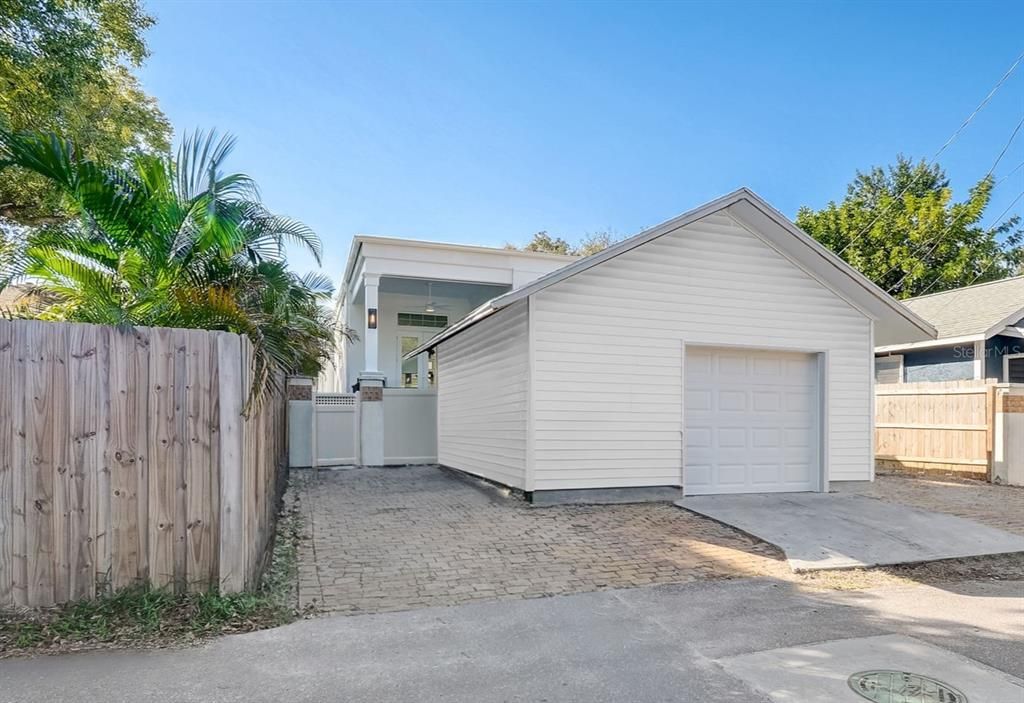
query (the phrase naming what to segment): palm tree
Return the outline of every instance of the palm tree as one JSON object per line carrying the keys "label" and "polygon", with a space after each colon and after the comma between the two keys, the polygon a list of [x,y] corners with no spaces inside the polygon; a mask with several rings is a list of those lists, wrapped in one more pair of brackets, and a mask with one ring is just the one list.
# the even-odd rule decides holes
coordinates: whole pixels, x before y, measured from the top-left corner
{"label": "palm tree", "polygon": [[255,399],[279,388],[281,373],[316,374],[332,352],[335,336],[325,305],[334,290],[329,279],[317,273],[298,276],[287,268],[285,244],[304,246],[320,263],[321,241],[307,225],[272,213],[262,205],[255,182],[243,173],[224,174],[221,167],[235,145],[233,138],[199,133],[184,138],[175,158],[165,155],[139,155],[123,166],[100,164],[82,157],[73,144],[53,134],[0,132],[0,169],[15,166],[45,177],[58,187],[77,216],[72,222],[51,224],[27,232],[19,245],[0,250],[0,290],[14,282],[28,283],[44,302],[36,317],[122,326],[160,326],[224,330],[247,335],[254,344]]}

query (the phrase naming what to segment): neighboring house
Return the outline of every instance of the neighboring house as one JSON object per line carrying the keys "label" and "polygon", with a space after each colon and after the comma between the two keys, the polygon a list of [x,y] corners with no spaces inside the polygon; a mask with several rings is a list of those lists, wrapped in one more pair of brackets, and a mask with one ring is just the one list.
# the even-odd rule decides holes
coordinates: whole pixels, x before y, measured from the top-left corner
{"label": "neighboring house", "polygon": [[873,478],[873,350],[877,346],[933,339],[936,330],[804,233],[750,190],[741,189],[491,300],[405,356],[405,360],[424,359],[424,352],[435,350],[438,376],[438,459],[441,464],[523,490],[535,501],[571,499],[582,488],[588,498],[628,499],[640,496],[690,494],[828,490],[829,482]]}
{"label": "neighboring house", "polygon": [[937,329],[938,339],[919,342],[883,345],[876,348],[876,380],[880,383],[992,379],[997,382],[1024,383],[1024,276],[1010,278],[905,300],[905,306]]}

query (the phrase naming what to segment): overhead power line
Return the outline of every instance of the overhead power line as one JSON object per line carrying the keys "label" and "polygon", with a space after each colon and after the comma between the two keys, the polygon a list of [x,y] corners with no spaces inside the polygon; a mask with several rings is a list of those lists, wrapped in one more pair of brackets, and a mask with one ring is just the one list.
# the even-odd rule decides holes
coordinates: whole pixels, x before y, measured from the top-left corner
{"label": "overhead power line", "polygon": [[[931,246],[923,257],[919,255],[928,245],[928,240],[921,243],[912,254],[913,257],[918,258],[927,263],[929,258],[936,252],[947,235],[952,232],[964,215],[971,211],[966,207],[952,219],[948,227],[936,235]],[[1009,137],[997,156],[984,178],[990,178],[1024,124],[1024,115],[1012,131]],[[900,288],[905,281],[912,275],[913,271],[907,271],[887,292],[891,294]],[[1024,164],[1024,161],[996,183],[992,184],[993,191],[997,184],[1001,183]],[[894,269],[896,265],[891,265],[882,275],[888,274]],[[998,225],[998,217],[995,225]]]}
{"label": "overhead power line", "polygon": [[[933,164],[937,159],[960,135],[964,130],[990,101],[993,97],[1014,72],[1024,59],[1024,52],[1022,52],[974,110],[953,133],[925,165]],[[837,254],[842,255],[852,244],[858,240],[875,225],[894,203],[907,193],[925,170],[922,169],[870,223],[857,233]]]}

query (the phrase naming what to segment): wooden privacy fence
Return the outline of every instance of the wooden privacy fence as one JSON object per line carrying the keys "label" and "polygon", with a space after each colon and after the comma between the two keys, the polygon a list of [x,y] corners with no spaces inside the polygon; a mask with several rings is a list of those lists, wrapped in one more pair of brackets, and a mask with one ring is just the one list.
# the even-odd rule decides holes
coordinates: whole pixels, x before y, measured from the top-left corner
{"label": "wooden privacy fence", "polygon": [[979,381],[951,381],[947,382],[885,384],[876,385],[876,462],[880,468],[934,469],[974,474],[987,479],[992,467],[995,386]]}
{"label": "wooden privacy fence", "polygon": [[118,329],[97,325],[0,320],[0,605],[47,606],[142,582],[179,591],[216,588],[234,592],[256,583],[273,529],[277,484],[286,454],[284,396],[269,398],[259,411],[243,416],[250,384],[252,351],[249,339],[232,333],[160,328]]}

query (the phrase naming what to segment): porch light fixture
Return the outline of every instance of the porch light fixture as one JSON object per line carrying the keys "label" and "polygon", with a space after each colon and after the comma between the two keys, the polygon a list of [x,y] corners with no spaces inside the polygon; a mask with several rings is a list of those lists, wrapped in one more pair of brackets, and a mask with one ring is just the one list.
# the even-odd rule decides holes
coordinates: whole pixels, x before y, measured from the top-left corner
{"label": "porch light fixture", "polygon": [[367,313],[367,329],[377,329],[377,321],[378,317],[377,312],[377,308],[368,308]]}

